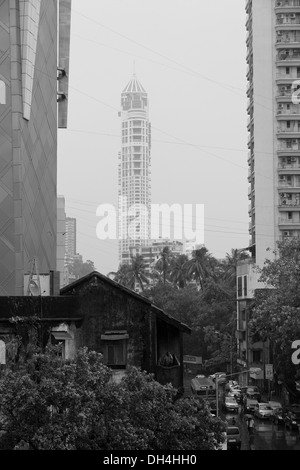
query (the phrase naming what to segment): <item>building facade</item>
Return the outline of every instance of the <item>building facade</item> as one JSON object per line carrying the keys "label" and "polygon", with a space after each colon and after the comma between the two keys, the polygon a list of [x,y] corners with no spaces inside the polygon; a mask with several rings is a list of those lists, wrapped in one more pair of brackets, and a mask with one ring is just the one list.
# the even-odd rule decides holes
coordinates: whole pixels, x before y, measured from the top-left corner
{"label": "building facade", "polygon": [[[248,111],[248,148],[249,214],[250,218],[249,229],[250,236],[249,247],[252,257],[248,262],[241,263],[237,271],[238,290],[237,294],[238,302],[238,341],[240,352],[240,360],[248,367],[258,362],[264,366],[270,359],[268,345],[254,343],[249,340],[247,329],[249,306],[256,290],[264,287],[258,280],[259,275],[254,268],[254,264],[262,267],[265,260],[274,258],[273,251],[276,247],[276,243],[287,238],[300,236],[300,102],[299,98],[300,80],[300,0],[247,0],[246,8],[247,81]],[[247,282],[246,291],[243,282]]]}
{"label": "building facade", "polygon": [[258,0],[249,0],[246,5],[247,21],[247,74],[248,84],[247,88],[248,104],[248,149],[249,181],[250,249],[257,263],[260,267],[267,256],[267,248],[275,249],[276,241],[289,237],[300,235],[300,100],[297,100],[297,90],[300,86],[300,0],[266,0],[262,2]]}
{"label": "building facade", "polygon": [[37,0],[3,0],[0,4],[0,152],[1,156],[0,167],[0,295],[23,295],[24,287],[24,274],[28,272],[33,258],[38,260],[40,272],[45,273],[56,270],[57,218],[57,196],[56,191],[57,169],[57,127],[66,127],[67,109],[68,62],[69,54],[71,0]]}
{"label": "building facade", "polygon": [[122,142],[121,151],[119,155],[118,175],[119,193],[118,191],[119,203],[118,229],[119,247],[119,263],[130,262],[130,246],[148,246],[151,235],[150,231],[151,207],[151,126],[149,120],[149,106],[147,93],[135,75],[131,79],[121,94],[121,110],[120,114],[122,129]]}
{"label": "building facade", "polygon": [[184,246],[183,242],[176,240],[164,239],[152,239],[149,241],[149,245],[145,246],[135,247],[130,247],[130,255],[134,257],[134,256],[138,255],[142,256],[145,266],[145,270],[146,274],[151,275],[155,269],[156,264],[160,258],[162,251],[167,248],[170,254],[174,256],[184,254]]}
{"label": "building facade", "polygon": [[76,244],[76,218],[68,217],[66,217],[66,221],[65,224],[66,228],[65,235],[65,251],[67,259],[72,258],[76,255],[77,251]]}

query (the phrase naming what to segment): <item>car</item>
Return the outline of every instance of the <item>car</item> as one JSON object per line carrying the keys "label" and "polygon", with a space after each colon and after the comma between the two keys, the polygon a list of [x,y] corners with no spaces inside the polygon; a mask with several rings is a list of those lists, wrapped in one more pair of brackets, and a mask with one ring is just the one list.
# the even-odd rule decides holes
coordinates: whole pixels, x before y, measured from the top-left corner
{"label": "car", "polygon": [[295,430],[298,431],[300,427],[300,405],[299,405],[293,404],[295,405],[290,405],[286,410],[284,414],[284,422],[286,427],[291,430]]}
{"label": "car", "polygon": [[227,394],[228,397],[234,397],[238,404],[241,403],[242,403],[242,395],[235,390],[231,391],[230,390]]}
{"label": "car", "polygon": [[234,397],[226,396],[225,399],[223,406],[224,411],[226,412],[230,411],[234,412],[238,412],[239,408],[239,406],[237,402]]}
{"label": "car", "polygon": [[247,398],[246,403],[246,409],[248,413],[254,413],[256,406],[258,403],[259,402],[255,399],[253,399]]}
{"label": "car", "polygon": [[226,435],[227,433],[227,449],[230,450],[237,449],[235,450],[240,450],[241,448],[241,436],[239,427],[235,426],[229,426],[228,425]]}
{"label": "car", "polygon": [[261,400],[261,394],[257,386],[248,386],[246,390],[246,395],[247,397],[255,399],[259,401]]}
{"label": "car", "polygon": [[269,401],[268,403],[270,407],[271,407],[273,411],[280,409],[282,409],[282,404],[280,402],[276,401]]}
{"label": "car", "polygon": [[208,377],[214,381],[215,382],[217,378],[218,380],[218,384],[226,383],[227,381],[226,377],[226,373],[224,372],[217,372],[213,374]]}
{"label": "car", "polygon": [[274,410],[273,409],[273,413],[270,417],[270,419],[274,424],[279,425],[283,425],[285,424],[284,417],[284,411],[282,408],[278,408]]}
{"label": "car", "polygon": [[268,419],[273,415],[273,411],[271,407],[266,403],[257,403],[255,406],[254,412],[254,416],[255,416],[260,419]]}

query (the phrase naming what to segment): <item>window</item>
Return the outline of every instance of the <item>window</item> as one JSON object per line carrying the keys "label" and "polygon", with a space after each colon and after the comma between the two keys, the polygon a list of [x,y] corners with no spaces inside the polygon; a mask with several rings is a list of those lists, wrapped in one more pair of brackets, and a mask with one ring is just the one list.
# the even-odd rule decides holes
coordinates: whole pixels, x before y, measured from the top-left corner
{"label": "window", "polygon": [[108,366],[115,369],[122,369],[126,368],[127,358],[127,340],[129,337],[126,330],[116,330],[114,331],[108,331],[101,335],[101,339],[103,342],[103,347],[104,363]]}
{"label": "window", "polygon": [[60,345],[61,347],[57,355],[63,359],[68,359],[68,354],[66,354],[66,341],[72,339],[72,336],[66,331],[53,331],[52,329],[51,334],[51,344],[54,345]]}
{"label": "window", "polygon": [[0,104],[4,104],[5,106],[6,102],[6,87],[4,81],[0,80]]}
{"label": "window", "polygon": [[286,67],[286,75],[289,75],[290,73],[290,67]]}
{"label": "window", "polygon": [[242,278],[240,275],[238,278],[238,297],[242,297]]}
{"label": "window", "polygon": [[253,350],[252,353],[253,358],[253,362],[260,362],[261,360],[261,350]]}
{"label": "window", "polygon": [[247,275],[245,275],[244,278],[244,295],[246,298],[247,294]]}

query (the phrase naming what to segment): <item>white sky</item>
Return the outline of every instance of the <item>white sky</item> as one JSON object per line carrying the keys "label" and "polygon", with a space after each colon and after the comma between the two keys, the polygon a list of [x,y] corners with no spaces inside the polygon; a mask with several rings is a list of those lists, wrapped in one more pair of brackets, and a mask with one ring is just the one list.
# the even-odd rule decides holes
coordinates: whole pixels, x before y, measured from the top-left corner
{"label": "white sky", "polygon": [[246,77],[246,16],[244,0],[96,0],[72,0],[68,130],[59,130],[58,151],[58,195],[65,195],[67,216],[77,218],[77,250],[85,258],[94,261],[97,270],[105,274],[118,268],[117,242],[111,240],[101,241],[96,237],[96,208],[104,203],[117,205],[118,153],[121,149],[120,122],[119,116],[121,93],[132,76],[134,62],[137,77],[148,93],[149,105],[149,117],[152,127],[152,203],[205,204],[205,246],[219,259],[232,249],[249,246],[248,215]]}

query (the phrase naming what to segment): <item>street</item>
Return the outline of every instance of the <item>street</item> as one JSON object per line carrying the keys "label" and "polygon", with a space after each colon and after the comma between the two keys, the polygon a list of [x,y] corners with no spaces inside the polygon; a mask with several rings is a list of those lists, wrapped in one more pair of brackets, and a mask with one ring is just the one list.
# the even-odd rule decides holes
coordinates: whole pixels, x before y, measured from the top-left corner
{"label": "street", "polygon": [[240,429],[242,442],[241,450],[296,450],[300,450],[300,435],[298,431],[291,431],[282,426],[273,424],[270,420],[265,421],[255,418],[255,428],[253,440],[251,444],[251,449],[250,448],[249,436],[246,424],[243,418],[240,414],[227,413],[223,418],[226,419],[234,417],[237,425]]}

